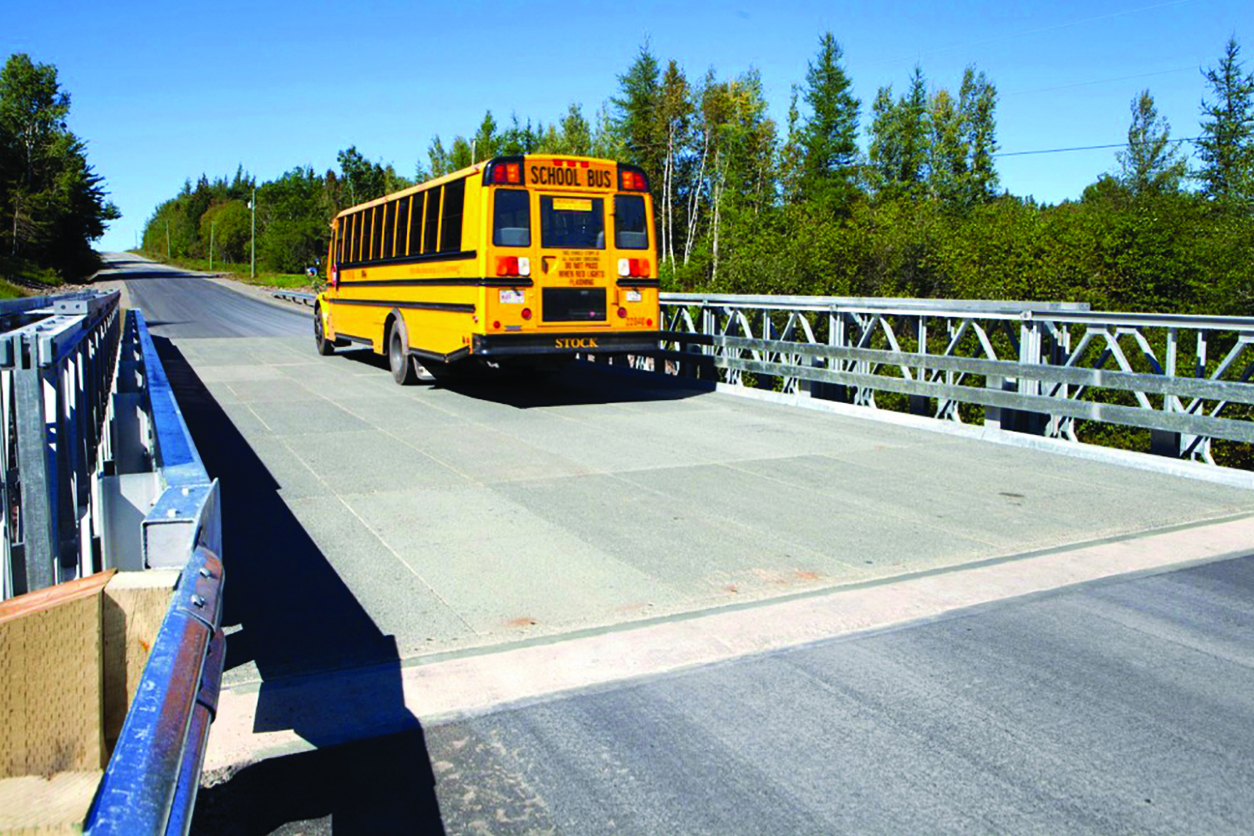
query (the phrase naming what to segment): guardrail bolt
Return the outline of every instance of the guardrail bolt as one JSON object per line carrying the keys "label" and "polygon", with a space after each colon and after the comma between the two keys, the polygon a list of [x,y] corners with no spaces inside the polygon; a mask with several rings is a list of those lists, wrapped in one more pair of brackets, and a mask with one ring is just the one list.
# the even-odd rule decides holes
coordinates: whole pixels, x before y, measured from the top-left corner
{"label": "guardrail bolt", "polygon": [[202,577],[207,578],[212,578],[213,574],[207,568],[203,567],[199,569],[199,573]]}
{"label": "guardrail bolt", "polygon": [[198,595],[193,594],[190,600],[193,605],[199,608],[203,608],[206,602],[204,598]]}

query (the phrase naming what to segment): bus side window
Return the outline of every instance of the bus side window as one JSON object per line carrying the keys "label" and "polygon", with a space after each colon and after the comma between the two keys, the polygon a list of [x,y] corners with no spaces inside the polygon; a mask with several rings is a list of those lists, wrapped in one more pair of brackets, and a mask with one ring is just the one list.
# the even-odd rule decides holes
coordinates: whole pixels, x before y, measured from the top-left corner
{"label": "bus side window", "polygon": [[429,254],[437,252],[439,240],[438,233],[440,198],[443,190],[443,186],[428,190],[428,196],[425,216],[424,243],[424,253]]}
{"label": "bus side window", "polygon": [[395,255],[399,257],[405,257],[408,253],[409,209],[411,198],[407,196],[400,199],[397,204],[395,231],[396,236]]}
{"label": "bus side window", "polygon": [[423,241],[422,228],[426,193],[424,192],[413,195],[413,204],[411,212],[409,232],[409,255],[418,255],[424,251],[422,247]]}
{"label": "bus side window", "polygon": [[499,190],[495,192],[493,231],[493,245],[498,246],[526,247],[531,245],[530,195],[526,190]]}
{"label": "bus side window", "polygon": [[354,214],[354,243],[353,260],[357,262],[361,262],[365,261],[364,249],[363,244],[366,239],[365,226],[366,213],[360,211]]}
{"label": "bus side window", "polygon": [[462,224],[464,207],[465,179],[460,179],[447,184],[444,188],[444,195],[442,209],[440,252],[446,253],[461,251]]}
{"label": "bus side window", "polygon": [[381,208],[383,221],[381,258],[386,259],[390,258],[392,254],[394,239],[394,227],[396,208],[395,202],[387,202]]}
{"label": "bus side window", "polygon": [[377,261],[379,255],[384,249],[384,231],[382,221],[384,209],[380,206],[370,208],[370,261]]}

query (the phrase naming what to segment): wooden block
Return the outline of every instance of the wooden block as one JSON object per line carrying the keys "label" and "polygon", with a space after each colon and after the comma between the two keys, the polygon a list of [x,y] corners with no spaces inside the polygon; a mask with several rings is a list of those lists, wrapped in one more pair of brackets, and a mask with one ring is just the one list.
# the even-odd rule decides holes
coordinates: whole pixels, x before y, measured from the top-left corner
{"label": "wooden block", "polygon": [[0,779],[24,775],[49,776],[57,772],[95,770],[103,767],[102,589],[112,576],[112,571],[20,596],[0,604]]}
{"label": "wooden block", "polygon": [[0,780],[0,836],[45,836],[49,834],[80,834],[97,787],[103,776],[103,770],[63,772],[49,778],[41,776],[21,776]]}
{"label": "wooden block", "polygon": [[105,586],[103,605],[104,699],[104,735],[107,756],[111,754],[118,738],[127,712],[135,695],[152,647],[171,602],[179,569],[120,572]]}

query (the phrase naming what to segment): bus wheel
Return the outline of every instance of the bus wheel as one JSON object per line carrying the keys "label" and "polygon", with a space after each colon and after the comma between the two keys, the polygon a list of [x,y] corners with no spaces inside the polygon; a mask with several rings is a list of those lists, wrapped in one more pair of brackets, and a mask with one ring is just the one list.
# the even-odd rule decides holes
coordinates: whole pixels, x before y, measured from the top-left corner
{"label": "bus wheel", "polygon": [[314,334],[318,353],[324,356],[328,356],[334,353],[335,345],[332,341],[326,339],[322,318],[321,309],[317,308],[314,315]]}
{"label": "bus wheel", "polygon": [[389,347],[389,363],[394,381],[400,385],[412,385],[417,379],[417,375],[412,361],[404,344],[400,328],[393,328],[390,336]]}

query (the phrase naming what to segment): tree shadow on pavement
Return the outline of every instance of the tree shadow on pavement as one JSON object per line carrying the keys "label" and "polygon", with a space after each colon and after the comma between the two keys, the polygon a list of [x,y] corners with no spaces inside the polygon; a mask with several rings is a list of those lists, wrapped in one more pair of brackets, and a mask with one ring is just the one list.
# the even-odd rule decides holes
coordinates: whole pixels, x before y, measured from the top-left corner
{"label": "tree shadow on pavement", "polygon": [[[170,339],[155,337],[156,346],[184,416],[210,476],[220,480],[225,577],[223,626],[227,633],[227,671],[253,662],[261,679],[254,732],[291,730],[315,747],[315,751],[281,757],[248,766],[199,794],[192,832],[241,835],[288,831],[285,825],[323,820],[323,827],[338,833],[443,832],[423,729],[404,704],[399,656],[393,636],[384,636],[280,497],[277,483]],[[356,701],[341,700],[341,672],[350,673]],[[317,705],[295,704],[292,699],[305,699],[318,692]],[[303,681],[301,690],[290,687],[292,681]],[[324,685],[309,689],[310,678]]]}

